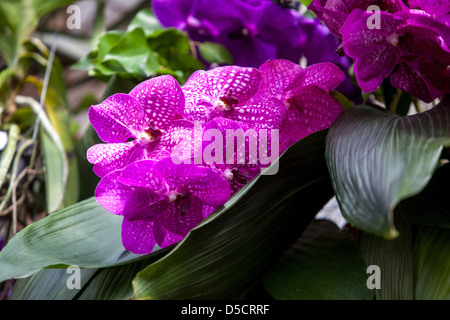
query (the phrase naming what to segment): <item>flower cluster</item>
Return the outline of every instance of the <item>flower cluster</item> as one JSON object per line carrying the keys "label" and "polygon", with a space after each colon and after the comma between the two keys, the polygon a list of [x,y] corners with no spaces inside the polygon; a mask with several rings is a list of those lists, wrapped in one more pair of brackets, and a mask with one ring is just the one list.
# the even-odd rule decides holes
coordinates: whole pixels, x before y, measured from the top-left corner
{"label": "flower cluster", "polygon": [[182,239],[195,226],[228,200],[230,196],[272,163],[287,147],[309,134],[328,127],[343,110],[339,103],[328,94],[346,78],[340,68],[330,63],[319,63],[305,68],[286,60],[269,60],[258,68],[231,66],[218,67],[207,71],[201,70],[194,72],[182,88],[171,75],[161,76],[144,81],[127,94],[120,93],[111,96],[100,104],[91,106],[88,117],[103,143],[92,146],[87,153],[88,160],[94,165],[93,170],[101,179],[96,189],[95,196],[98,202],[111,213],[123,216],[122,235],[124,247],[134,253],[143,254],[150,252],[156,244],[162,248]]}
{"label": "flower cluster", "polygon": [[222,44],[227,48],[233,57],[235,65],[258,68],[262,63],[270,59],[284,59],[297,63],[304,57],[308,65],[324,62],[331,62],[339,66],[347,75],[346,79],[337,89],[350,99],[360,102],[361,89],[352,84],[348,71],[351,65],[351,60],[347,57],[339,56],[335,51],[341,41],[329,31],[319,19],[306,17],[296,10],[287,6],[277,5],[275,0],[218,0],[214,1],[200,0],[153,0],[152,5],[153,11],[163,26],[176,28],[185,31],[193,41],[198,42],[208,41]]}
{"label": "flower cluster", "polygon": [[[324,0],[316,0],[308,7],[321,18],[333,34],[343,39],[343,52],[354,60],[354,73],[363,92],[373,92],[380,86],[384,79],[389,77],[393,86],[406,92],[426,102],[430,102],[450,92],[450,6],[448,1],[409,1],[408,7],[402,0],[357,1],[345,0],[330,1]],[[373,11],[367,8],[373,8],[378,9]]]}

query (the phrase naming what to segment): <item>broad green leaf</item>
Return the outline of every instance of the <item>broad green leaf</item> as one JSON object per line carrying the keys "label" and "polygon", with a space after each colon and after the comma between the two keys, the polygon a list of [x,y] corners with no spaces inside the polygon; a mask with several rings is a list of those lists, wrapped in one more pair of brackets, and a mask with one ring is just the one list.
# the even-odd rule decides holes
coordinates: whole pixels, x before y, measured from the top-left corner
{"label": "broad green leaf", "polygon": [[361,106],[345,111],[330,128],[327,140],[326,157],[335,192],[343,215],[350,224],[364,231],[390,239],[395,238],[398,234],[393,221],[393,211],[400,201],[418,194],[428,183],[437,167],[443,146],[450,144],[450,104],[446,100],[430,110],[420,114],[402,117],[388,111],[368,106]]}
{"label": "broad green leaf", "polygon": [[402,212],[396,212],[396,221],[401,235],[395,239],[390,240],[370,234],[362,232],[360,236],[360,241],[359,246],[361,251],[361,255],[367,267],[372,266],[379,267],[380,273],[380,288],[373,289],[376,300],[410,300],[414,299],[413,267],[412,258],[412,237],[409,225]]}
{"label": "broad green leaf", "polygon": [[144,259],[118,266],[105,268],[93,269],[80,268],[80,288],[73,288],[73,280],[74,272],[69,272],[66,268],[54,269],[44,269],[25,279],[18,279],[11,296],[10,300],[116,300],[131,299],[133,295],[132,278],[141,270],[153,262],[168,250],[165,249],[160,251],[156,254]]}
{"label": "broad green leaf", "polygon": [[138,274],[133,283],[137,299],[233,299],[242,297],[259,279],[267,268],[272,265],[297,238],[319,210],[333,196],[324,158],[324,142],[326,130],[307,137],[289,148],[273,166],[279,165],[279,171],[274,175],[260,175],[237,193],[220,209],[198,226],[192,230],[182,242],[166,256],[146,268]]}
{"label": "broad green leaf", "polygon": [[419,194],[403,201],[399,204],[399,208],[404,212],[409,223],[413,225],[422,226],[431,226],[450,229],[450,203],[448,200],[449,192],[450,170],[450,163],[448,163],[437,169],[426,188]]}
{"label": "broad green leaf", "polygon": [[283,256],[280,260],[264,277],[262,282],[267,291],[276,299],[287,300],[368,300],[372,299],[372,294],[366,284],[367,278],[366,269],[363,261],[359,255],[358,248],[347,229],[340,230],[333,222],[314,220],[306,229],[302,235],[297,241]]}
{"label": "broad green leaf", "polygon": [[45,176],[45,182],[47,202],[47,210],[50,214],[63,206],[67,181],[63,178],[64,174],[68,170],[63,159],[64,155],[46,131],[42,131],[41,134],[42,149],[44,161],[44,165],[46,169],[44,174]]}
{"label": "broad green leaf", "polygon": [[450,230],[442,228],[423,227],[419,229],[414,242],[413,255],[415,283],[415,298],[419,300],[450,300]]}
{"label": "broad green leaf", "polygon": [[233,64],[233,58],[229,51],[222,44],[211,42],[203,42],[198,44],[199,53],[206,61],[210,63],[227,64]]}
{"label": "broad green leaf", "polygon": [[[147,44],[145,34],[141,28],[137,28],[124,34],[122,38],[111,48],[104,58],[102,64],[111,70],[135,74],[145,74],[146,66],[145,63],[150,54],[150,50]],[[151,74],[146,74],[148,76]]]}
{"label": "broad green leaf", "polygon": [[[11,296],[9,300],[73,300],[79,291],[75,288],[71,289],[66,285],[71,275],[64,267],[60,269],[45,269],[41,270],[29,277],[24,279],[17,279]],[[80,269],[80,285],[83,287],[87,285],[90,279],[94,276],[97,269]]]}
{"label": "broad green leaf", "polygon": [[111,214],[98,205],[94,198],[86,200],[54,213],[28,226],[14,236],[0,252],[0,282],[8,279],[26,277],[46,267],[57,265],[76,265],[80,267],[95,268],[117,265],[141,258],[141,255],[135,255],[125,250],[121,241],[121,229],[122,217]]}

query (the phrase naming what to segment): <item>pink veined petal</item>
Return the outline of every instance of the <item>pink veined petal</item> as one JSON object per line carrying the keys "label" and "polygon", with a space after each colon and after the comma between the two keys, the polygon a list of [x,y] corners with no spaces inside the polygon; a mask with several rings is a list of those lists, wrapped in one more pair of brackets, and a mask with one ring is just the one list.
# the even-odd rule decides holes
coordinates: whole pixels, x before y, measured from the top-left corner
{"label": "pink veined petal", "polygon": [[203,70],[198,70],[192,74],[183,86],[182,90],[184,94],[186,107],[185,114],[189,115],[191,110],[194,111],[197,105],[201,104],[204,99],[211,99],[208,97],[209,89],[210,85],[207,73]]}
{"label": "pink veined petal", "polygon": [[161,178],[165,183],[168,191],[183,190],[187,186],[192,183],[202,178],[203,174],[202,168],[194,164],[188,164],[181,162],[174,162],[173,157],[169,157],[155,162],[154,166],[154,170],[157,170]]}
{"label": "pink veined petal", "polygon": [[287,116],[287,110],[285,105],[279,100],[274,98],[252,100],[249,104],[237,106],[225,112],[225,117],[233,120],[250,124],[254,127],[268,129],[278,129],[283,126]]}
{"label": "pink veined petal", "polygon": [[87,151],[87,158],[90,163],[94,164],[93,170],[99,177],[103,177],[110,172],[120,169],[127,165],[135,152],[139,148],[139,144],[135,141],[131,141],[133,142],[123,143],[97,144],[91,147]]}
{"label": "pink veined petal", "polygon": [[239,101],[239,103],[243,103],[251,98],[257,91],[259,87],[260,79],[259,71],[254,68],[247,68],[236,66],[226,66],[222,67],[219,67],[206,71],[210,83],[209,92],[209,96],[213,97],[217,100],[221,96],[230,92],[233,97]]}
{"label": "pink veined petal", "polygon": [[119,182],[118,178],[120,177],[122,171],[118,170],[110,173],[100,180],[96,188],[94,196],[97,202],[104,208],[108,211],[114,214],[119,215],[123,215],[123,211],[128,199],[133,191],[130,187]]}
{"label": "pink veined petal", "polygon": [[130,194],[125,205],[123,210],[123,214],[124,218],[130,221],[136,220],[151,221],[157,219],[159,215],[163,213],[168,208],[169,204],[167,197],[159,196],[149,191],[149,189],[140,187],[128,187],[133,190]]}
{"label": "pink veined petal", "polygon": [[130,221],[126,219],[123,219],[121,232],[122,238],[122,242],[125,249],[132,252],[136,254],[147,254],[152,252],[155,245],[156,245],[156,241],[153,235],[153,221],[146,221],[138,220]]}
{"label": "pink veined petal", "polygon": [[180,241],[184,238],[184,236],[168,231],[162,224],[160,220],[157,220],[154,222],[153,233],[156,241],[159,247],[164,248],[169,246]]}
{"label": "pink veined petal", "polygon": [[273,97],[282,100],[285,92],[291,90],[296,87],[301,85],[301,80],[305,71],[301,66],[290,61],[282,59],[277,59],[275,60],[270,60],[261,65],[258,69],[261,76],[261,85],[256,95],[264,97]]}
{"label": "pink veined petal", "polygon": [[320,130],[328,128],[337,118],[343,111],[343,109],[339,102],[337,101],[321,89],[314,86],[312,87],[301,88],[289,102],[290,104],[288,119],[280,134],[283,142],[287,138],[292,143],[292,137],[295,137],[296,141],[297,141],[310,134]]}
{"label": "pink veined petal", "polygon": [[168,231],[182,236],[186,236],[189,231],[193,228],[197,226],[203,219],[203,205],[202,201],[194,196],[190,196],[190,198],[185,200],[189,203],[181,205],[183,204],[177,202],[171,203],[168,209],[164,213],[158,220],[164,227]]}
{"label": "pink veined petal", "polygon": [[390,76],[398,62],[397,51],[394,47],[388,47],[384,45],[373,45],[370,51],[363,55],[355,58],[354,71],[359,85],[364,92],[375,92],[384,79]]}
{"label": "pink veined petal", "polygon": [[393,73],[390,79],[393,87],[398,88],[427,103],[432,102],[436,97],[431,94],[429,89],[425,81],[415,71],[405,64],[401,64],[396,72]]}
{"label": "pink veined petal", "polygon": [[155,164],[159,162],[151,160],[140,160],[142,161],[137,161],[130,164],[123,169],[120,177],[118,178],[121,183],[131,186],[147,188],[154,193],[162,195],[166,194],[168,190],[167,186],[163,177],[155,166]]}
{"label": "pink veined petal", "polygon": [[196,181],[192,181],[187,187],[190,192],[204,204],[212,206],[220,206],[224,204],[229,198],[231,193],[230,186],[227,180],[223,177],[211,169],[203,167],[199,169],[203,172],[202,177]]}
{"label": "pink veined petal", "polygon": [[307,86],[314,85],[328,92],[337,88],[345,79],[345,74],[339,67],[332,63],[328,62],[323,62],[308,66],[305,70],[302,85]]}
{"label": "pink veined petal", "polygon": [[145,118],[143,109],[139,102],[133,97],[127,94],[117,93],[119,94],[112,95],[100,104],[91,106],[89,110],[89,119],[94,128],[101,139],[106,142],[113,143],[118,143],[123,142],[132,137],[136,137],[146,126]]}
{"label": "pink veined petal", "polygon": [[153,123],[156,128],[161,129],[167,128],[173,120],[182,118],[185,102],[184,95],[176,79],[169,75],[164,75],[158,77],[152,78],[141,83],[130,92],[130,95],[136,98],[142,106],[145,113],[148,124]]}

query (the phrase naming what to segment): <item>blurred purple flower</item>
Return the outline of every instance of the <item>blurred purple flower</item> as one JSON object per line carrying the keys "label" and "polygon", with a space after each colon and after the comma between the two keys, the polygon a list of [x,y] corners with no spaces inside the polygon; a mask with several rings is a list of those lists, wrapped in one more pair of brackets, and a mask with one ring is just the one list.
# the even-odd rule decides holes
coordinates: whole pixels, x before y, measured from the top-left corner
{"label": "blurred purple flower", "polygon": [[392,85],[426,102],[430,102],[450,91],[450,71],[449,66],[450,56],[448,27],[437,21],[430,15],[422,11],[401,11],[394,13],[380,12],[380,19],[382,28],[367,29],[366,22],[371,14],[357,8],[350,14],[341,30],[343,37],[344,52],[355,60],[354,71],[359,84],[364,92],[371,92],[376,90],[381,84],[384,79],[390,76]]}
{"label": "blurred purple flower", "polygon": [[110,212],[124,217],[122,227],[122,241],[125,249],[137,254],[145,254],[150,253],[156,244],[161,247],[166,247],[184,238],[191,229],[195,227],[218,207],[224,204],[230,196],[230,187],[228,182],[222,177],[209,168],[201,167],[194,164],[174,164],[170,156],[157,161],[147,160],[136,161],[121,170],[117,170],[107,175],[101,180],[96,189],[95,196],[100,205]]}
{"label": "blurred purple flower", "polygon": [[401,0],[314,0],[309,6],[308,8],[315,13],[320,20],[322,20],[329,29],[331,33],[340,38],[343,38],[340,30],[344,24],[347,18],[353,10],[358,9],[367,10],[369,6],[374,5],[379,7],[383,11],[394,12],[407,9]]}
{"label": "blurred purple flower", "polygon": [[172,147],[178,144],[184,137],[193,131],[193,123],[182,119],[184,107],[184,98],[183,93],[177,81],[171,76],[161,76],[143,82],[136,87],[128,94],[114,94],[100,104],[92,106],[89,111],[89,118],[91,123],[101,139],[108,143],[94,145],[87,151],[87,159],[94,164],[94,172],[101,177],[114,170],[122,168],[130,162],[143,159],[158,159],[168,155]]}

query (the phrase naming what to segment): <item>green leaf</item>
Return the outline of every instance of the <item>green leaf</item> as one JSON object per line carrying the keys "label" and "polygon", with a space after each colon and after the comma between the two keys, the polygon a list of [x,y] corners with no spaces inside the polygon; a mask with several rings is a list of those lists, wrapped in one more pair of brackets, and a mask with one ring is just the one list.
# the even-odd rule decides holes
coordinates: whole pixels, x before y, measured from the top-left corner
{"label": "green leaf", "polygon": [[419,194],[413,197],[407,199],[401,202],[398,207],[405,213],[408,221],[411,225],[422,226],[431,226],[450,229],[450,203],[448,200],[448,184],[450,180],[450,163],[448,163],[437,169],[426,188]]}
{"label": "green leaf", "polygon": [[198,44],[199,53],[207,62],[212,63],[225,64],[229,64],[229,65],[233,64],[233,58],[230,52],[226,48],[226,47],[221,44],[212,42],[207,42],[207,41]]}
{"label": "green leaf", "polygon": [[133,293],[132,280],[137,273],[160,257],[166,250],[160,250],[158,253],[147,258],[119,266],[95,269],[89,269],[83,268],[79,269],[80,273],[80,288],[69,288],[67,284],[71,282],[71,278],[72,273],[68,273],[66,268],[58,269],[44,269],[25,279],[18,279],[11,296],[9,300],[112,300],[132,299]]}
{"label": "green leaf", "polygon": [[413,254],[415,281],[415,298],[419,300],[450,300],[450,230],[442,228],[423,227],[419,229],[414,242]]}
{"label": "green leaf", "polygon": [[80,267],[95,268],[118,265],[144,257],[140,255],[134,255],[123,248],[121,240],[121,227],[122,217],[111,214],[98,205],[94,198],[86,200],[54,213],[28,226],[13,237],[0,252],[0,282],[8,279],[26,277],[46,267],[57,265],[76,265]]}
{"label": "green leaf", "polygon": [[414,300],[413,262],[412,264],[412,237],[409,224],[402,213],[398,212],[396,215],[396,223],[400,231],[400,236],[393,240],[389,240],[370,234],[362,232],[360,236],[360,245],[361,255],[367,266],[378,266],[380,271],[380,289],[374,289],[375,298],[378,300]]}
{"label": "green leaf", "polygon": [[327,143],[326,153],[327,163],[333,182],[333,187],[343,215],[350,224],[364,231],[390,239],[395,238],[398,234],[393,221],[393,211],[400,201],[415,195],[424,189],[436,169],[443,146],[450,144],[450,111],[449,102],[445,101],[428,111],[420,114],[401,117],[391,112],[367,106],[361,106],[345,111],[330,128]]}
{"label": "green leaf", "polygon": [[193,229],[183,241],[165,257],[149,266],[138,274],[133,283],[137,299],[233,299],[242,297],[259,279],[267,268],[296,240],[318,211],[333,196],[323,154],[326,130],[307,137],[289,148],[273,166],[279,165],[279,171],[274,175],[260,175],[237,193],[220,209],[197,227]]}
{"label": "green leaf", "polygon": [[297,241],[283,256],[280,260],[264,277],[262,282],[267,291],[276,299],[289,300],[372,300],[372,294],[366,284],[367,278],[366,269],[363,261],[359,255],[358,248],[347,229],[340,230],[333,222],[314,220],[306,229],[302,235]]}
{"label": "green leaf", "polygon": [[127,27],[127,31],[131,31],[137,28],[142,28],[146,35],[147,36],[151,34],[155,31],[164,29],[164,28],[159,21],[155,16],[150,8],[145,8],[137,13],[136,15]]}
{"label": "green leaf", "polygon": [[147,44],[144,32],[140,27],[124,34],[122,38],[117,42],[105,56],[102,63],[105,66],[110,70],[135,74],[151,75],[145,73],[147,60],[150,55],[150,50]]}
{"label": "green leaf", "polygon": [[[24,279],[18,279],[14,287],[13,291],[9,300],[72,300],[79,291],[75,289],[69,289],[67,285],[67,280],[71,274],[68,274],[66,269],[43,269],[29,277]],[[83,287],[87,285],[90,279],[98,269],[80,269],[80,285]]]}

